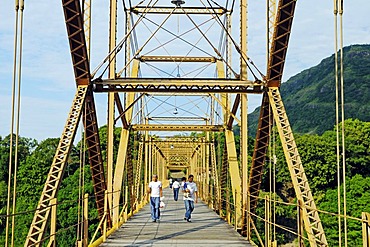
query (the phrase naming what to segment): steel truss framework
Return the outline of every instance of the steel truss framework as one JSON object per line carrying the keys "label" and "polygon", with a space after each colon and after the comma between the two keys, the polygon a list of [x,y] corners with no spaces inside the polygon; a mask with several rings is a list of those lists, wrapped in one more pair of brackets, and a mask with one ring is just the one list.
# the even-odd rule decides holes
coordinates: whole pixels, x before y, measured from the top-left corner
{"label": "steel truss framework", "polygon": [[[56,197],[81,115],[83,116],[87,147],[99,219],[104,222],[103,239],[106,231],[115,229],[145,203],[144,190],[154,173],[165,179],[169,169],[186,168],[188,173],[192,173],[199,182],[201,197],[221,213],[224,208],[227,212],[226,218],[231,223],[230,206],[221,202],[222,190],[231,185],[231,192],[234,203],[235,219],[234,224],[236,228],[247,229],[246,233],[250,236],[251,231],[247,223],[252,217],[248,214],[255,212],[269,141],[272,117],[276,122],[297,197],[303,204],[304,224],[311,246],[327,246],[325,236],[292,133],[279,91],[292,24],[296,0],[279,0],[276,15],[266,77],[252,81],[247,80],[248,59],[246,55],[246,0],[241,0],[241,47],[237,46],[234,40],[228,36],[230,22],[222,23],[219,18],[233,12],[221,7],[184,7],[132,6],[126,10],[126,35],[123,43],[116,44],[117,18],[117,1],[111,0],[110,15],[110,53],[105,61],[109,61],[109,79],[91,79],[83,17],[79,0],[62,0],[77,89],[67,121],[26,241],[25,246],[40,246],[50,215],[50,202]],[[211,15],[226,32],[225,38],[229,52],[233,43],[240,56],[240,73],[232,80],[230,75],[234,72],[219,50],[210,44],[215,54],[208,57],[141,55],[138,46],[131,57],[130,46],[136,47],[132,43],[133,31],[144,16],[149,14],[178,15],[186,15],[206,40],[210,41],[189,15]],[[203,117],[204,125],[149,124],[149,116],[145,122],[134,123],[134,106],[140,105],[140,97],[135,94],[148,92],[170,94],[210,94],[222,104],[223,125],[216,125],[210,116]],[[248,152],[242,152],[243,168],[239,168],[234,135],[232,131],[233,122],[239,106],[246,107],[246,93],[263,93],[263,98],[248,186],[248,200],[240,186],[246,182],[245,167]],[[197,79],[171,78],[140,78],[140,62],[156,62],[193,63],[206,62],[216,64],[217,70],[217,78]],[[103,166],[94,98],[94,92],[109,92],[108,140],[107,171]],[[159,140],[149,135],[149,131],[198,131],[205,132],[205,136],[184,138],[174,137]],[[113,167],[113,132],[115,123],[119,118],[123,122],[116,163]],[[116,74],[116,54],[125,45],[126,67]],[[213,134],[209,132],[225,132],[225,149],[216,151]],[[223,151],[222,169],[219,169],[217,152]],[[243,150],[247,145],[246,133],[241,132]],[[134,24],[130,20],[130,14],[136,14],[139,18]],[[125,102],[121,102],[117,92],[125,92]],[[245,130],[246,124],[244,115],[241,119],[241,130]],[[137,145],[132,141],[138,134],[141,138]],[[115,120],[114,107],[117,106],[119,117]],[[237,96],[231,105],[231,93]],[[167,18],[163,23],[157,26],[159,31]],[[156,30],[149,39],[155,36]],[[226,196],[229,204],[230,196]],[[214,97],[217,93],[221,98]],[[132,152],[136,148],[138,153]],[[124,181],[127,185],[122,187]],[[133,160],[137,161],[135,166]]]}

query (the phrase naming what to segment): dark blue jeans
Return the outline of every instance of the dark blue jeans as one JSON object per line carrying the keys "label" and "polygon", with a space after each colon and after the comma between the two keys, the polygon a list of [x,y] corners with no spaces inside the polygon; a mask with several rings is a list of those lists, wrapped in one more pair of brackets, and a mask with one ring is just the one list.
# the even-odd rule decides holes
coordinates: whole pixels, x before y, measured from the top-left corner
{"label": "dark blue jeans", "polygon": [[185,218],[187,219],[191,219],[191,213],[193,212],[194,208],[194,201],[188,200],[184,200],[186,212],[185,213]]}
{"label": "dark blue jeans", "polygon": [[159,219],[160,217],[160,197],[150,197],[151,214],[152,219],[155,220]]}
{"label": "dark blue jeans", "polygon": [[174,198],[175,201],[179,200],[178,199],[179,192],[179,188],[173,188]]}

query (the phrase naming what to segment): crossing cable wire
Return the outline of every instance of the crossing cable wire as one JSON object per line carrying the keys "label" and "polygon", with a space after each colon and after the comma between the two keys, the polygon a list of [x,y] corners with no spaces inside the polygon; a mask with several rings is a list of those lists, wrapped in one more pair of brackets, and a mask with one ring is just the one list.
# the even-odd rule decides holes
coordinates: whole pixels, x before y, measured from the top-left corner
{"label": "crossing cable wire", "polygon": [[[160,40],[154,35],[155,40],[156,39],[160,46],[161,47],[164,49],[167,54],[173,61],[178,66],[180,65],[178,61],[177,63],[173,58],[173,57],[168,50],[164,45],[165,44],[162,44]],[[153,34],[153,33],[146,23],[143,21],[144,26],[146,27],[151,34]],[[184,74],[185,72],[181,69]],[[171,76],[173,73],[172,71]]]}
{"label": "crossing cable wire", "polygon": [[[10,205],[11,199],[10,201],[11,187],[12,170],[13,154],[13,139],[14,123],[15,101],[16,79],[17,57],[17,50],[18,52],[17,46],[18,42],[18,30],[19,8],[19,0],[15,0],[15,15],[14,38],[14,49],[13,64],[12,97],[12,108],[11,115],[10,138],[9,153],[8,176],[8,180],[7,203],[7,213],[5,214],[9,215],[10,213]],[[9,231],[9,217],[7,217],[6,220],[6,228],[5,247],[9,246],[8,245]]]}
{"label": "crossing cable wire", "polygon": [[[143,17],[141,18],[139,18],[135,24],[129,31],[112,50],[112,52],[111,50],[99,65],[95,68],[91,74],[91,78],[94,78],[99,69],[108,61],[109,61],[107,67],[104,69],[103,74],[102,73],[99,77],[100,79],[107,69],[109,65],[113,60],[121,49],[122,49],[123,45],[127,40],[127,39],[131,34],[137,25],[139,24]],[[148,8],[149,4],[154,0],[150,0],[147,7],[146,7],[145,11],[142,16],[145,16],[150,9],[154,7],[154,5],[160,0],[156,0],[156,1],[152,7]],[[110,58],[113,53],[114,55],[111,60]]]}
{"label": "crossing cable wire", "polygon": [[[200,37],[197,41],[191,48],[187,53],[185,56],[185,57],[189,57],[187,56],[192,52],[195,47],[197,47],[198,43],[202,40],[202,37]],[[211,29],[214,25],[216,23],[212,23],[205,32],[206,35]],[[193,73],[191,72],[186,73],[182,70],[184,74],[183,77],[185,77],[187,75]],[[181,62],[177,65],[180,66],[182,64],[183,60],[181,60]],[[175,71],[171,72],[174,73],[174,72]],[[195,75],[194,77],[196,77]]]}
{"label": "crossing cable wire", "polygon": [[337,169],[337,198],[338,216],[339,214],[338,221],[338,246],[341,247],[342,245],[342,227],[340,213],[341,215],[341,192],[340,188],[341,180],[340,158],[339,131],[339,91],[338,93],[339,88],[338,67],[338,25],[337,21],[338,17],[338,0],[334,0],[334,30],[335,62],[335,95],[336,101],[335,105],[336,115],[336,147]]}
{"label": "crossing cable wire", "polygon": [[[216,17],[220,26],[224,28],[227,35],[228,35],[232,42],[237,52],[239,53],[246,64],[248,68],[252,74],[255,80],[258,80],[258,78],[248,63],[249,62],[257,71],[262,78],[266,77],[264,75],[258,68],[250,58],[244,53],[236,42],[233,38],[230,33],[223,24],[219,17],[215,11],[212,7],[211,3],[207,0],[207,2],[211,8],[211,9]],[[204,4],[202,0],[200,0],[204,7],[208,9],[208,7]],[[211,0],[212,2],[216,4],[213,0]]]}
{"label": "crossing cable wire", "polygon": [[[162,26],[161,29],[170,34],[174,36],[174,38],[164,43],[165,45],[177,39],[179,39],[184,42],[202,52],[212,57],[213,55],[209,53],[203,49],[200,48],[195,46],[190,42],[180,37],[196,29],[196,27],[192,28],[185,32],[180,35],[176,35],[176,34],[167,29]],[[160,25],[156,23],[155,22],[144,16],[143,18],[147,20],[158,27]],[[197,26],[201,26],[214,19],[214,17],[207,20],[205,21],[199,25]],[[147,54],[154,51],[161,47],[157,47],[153,49],[146,53]],[[141,14],[140,16],[142,16]]]}
{"label": "crossing cable wire", "polygon": [[[185,10],[180,6],[184,13],[192,23],[197,29],[207,42],[212,48],[214,51],[219,57],[226,65],[232,72],[237,79],[238,75],[235,71],[234,71],[229,63],[225,60],[220,52],[212,43],[208,38],[197,25],[195,22]],[[217,15],[217,17],[219,21],[219,17]]]}
{"label": "crossing cable wire", "polygon": [[[123,69],[122,69],[118,72],[118,76],[120,76],[126,69],[131,63],[135,58],[143,49],[155,35],[167,21],[172,15],[176,8],[174,8],[171,13],[167,16],[157,28],[144,43],[135,53],[132,57],[127,64],[126,63]],[[104,70],[103,74],[105,71],[108,67]]]}

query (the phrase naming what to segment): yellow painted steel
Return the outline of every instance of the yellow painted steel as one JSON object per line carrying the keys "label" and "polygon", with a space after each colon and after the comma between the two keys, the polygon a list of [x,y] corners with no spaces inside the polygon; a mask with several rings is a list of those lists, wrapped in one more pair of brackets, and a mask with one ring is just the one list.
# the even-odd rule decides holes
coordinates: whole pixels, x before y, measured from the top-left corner
{"label": "yellow painted steel", "polygon": [[143,142],[141,142],[139,143],[138,152],[138,156],[136,168],[135,175],[135,189],[134,187],[136,199],[140,198],[139,197],[140,187],[142,166],[143,148]]}
{"label": "yellow painted steel", "polygon": [[202,14],[211,15],[216,14],[220,15],[224,14],[228,12],[229,11],[224,8],[212,7],[199,7],[195,8],[189,7],[182,7],[175,10],[172,9],[174,8],[168,7],[160,7],[154,6],[150,8],[149,9],[144,7],[137,6],[132,9],[132,12],[139,13],[158,14],[162,14],[167,15],[172,13],[173,14]]}
{"label": "yellow painted steel", "polygon": [[151,125],[139,124],[134,124],[136,125],[132,125],[132,130],[137,131],[203,131],[208,132],[206,131],[222,132],[224,128],[223,126],[219,125],[165,125],[163,124],[159,125],[149,124]]}
{"label": "yellow painted steel", "polygon": [[[240,109],[240,155],[242,178],[242,192],[242,220],[241,225],[242,231],[242,235],[247,235],[245,234],[250,231],[246,229],[247,227],[247,201],[248,179],[248,117],[247,119],[248,111],[248,101],[247,94],[241,94]],[[240,64],[240,77],[242,80],[246,80],[248,76],[247,71],[247,63],[246,65],[248,46],[247,48],[248,34],[248,23],[247,0],[240,0],[240,45],[241,49]]]}
{"label": "yellow painted steel", "polygon": [[[122,189],[123,176],[124,174],[129,138],[129,130],[122,128],[121,132],[118,152],[117,157],[113,182],[113,201],[112,205],[113,213],[113,225],[117,224],[119,217],[119,207]],[[138,76],[139,66],[139,62],[134,59],[133,66],[132,76]],[[130,105],[134,100],[134,93],[128,93],[126,101],[126,105]],[[131,107],[126,113],[126,118],[129,122],[131,121],[133,109]]]}
{"label": "yellow painted steel", "polygon": [[362,212],[362,218],[363,222],[362,223],[362,229],[363,243],[363,247],[370,247],[370,213],[364,212]]}
{"label": "yellow painted steel", "polygon": [[302,209],[303,207],[303,216],[305,228],[311,246],[328,246],[326,238],[314,200],[304,169],[293,134],[290,124],[288,120],[279,90],[277,87],[269,87],[268,94],[270,103],[276,123],[286,159],[297,198],[303,202]]}
{"label": "yellow painted steel", "polygon": [[78,126],[88,89],[88,86],[84,85],[79,85],[77,89],[62,135],[60,139],[56,153],[45,183],[44,188],[33,219],[25,244],[25,246],[38,245],[42,239],[43,234],[50,214],[50,200],[56,198],[57,192],[62,180],[62,176],[65,169],[66,165],[76,132]]}
{"label": "yellow painted steel", "polygon": [[241,222],[242,213],[241,210],[242,210],[241,203],[241,182],[240,171],[237,156],[235,145],[235,140],[233,131],[229,130],[225,130],[225,136],[227,152],[227,157],[229,165],[229,171],[231,179],[232,191],[234,201],[235,205],[235,210],[236,218],[237,220],[236,225],[240,226]]}
{"label": "yellow painted steel", "polygon": [[50,239],[48,245],[48,247],[56,247],[56,228],[57,210],[57,198],[52,198],[54,199],[50,200],[51,212],[50,233]]}
{"label": "yellow painted steel", "polygon": [[[108,207],[112,209],[113,191],[113,163],[114,141],[114,118],[115,101],[114,92],[110,92],[108,95],[108,124],[107,137],[107,166],[106,168],[107,178],[108,202]],[[111,54],[109,58],[109,68],[108,75],[109,79],[115,79],[116,75],[116,59],[114,51],[116,45],[117,27],[117,0],[110,0],[110,10],[109,17],[110,15],[109,28],[109,51]],[[111,212],[108,213],[111,214]]]}
{"label": "yellow painted steel", "polygon": [[214,57],[194,57],[190,56],[186,57],[182,56],[141,56],[137,59],[143,62],[197,62],[210,63],[214,63],[216,62],[216,58]]}

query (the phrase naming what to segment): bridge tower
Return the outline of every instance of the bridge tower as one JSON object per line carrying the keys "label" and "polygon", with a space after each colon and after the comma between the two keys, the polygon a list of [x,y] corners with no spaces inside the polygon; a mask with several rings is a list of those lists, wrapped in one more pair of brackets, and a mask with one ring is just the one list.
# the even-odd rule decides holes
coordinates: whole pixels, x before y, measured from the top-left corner
{"label": "bridge tower", "polygon": [[[96,206],[102,225],[103,233],[116,228],[145,203],[145,190],[152,174],[157,174],[164,182],[171,173],[193,174],[200,185],[201,198],[221,214],[225,208],[232,209],[233,215],[224,215],[238,230],[250,237],[260,189],[271,134],[272,118],[276,122],[297,198],[302,204],[304,227],[311,246],[327,246],[326,239],[279,91],[293,20],[296,0],[279,0],[276,5],[276,16],[271,19],[271,38],[266,73],[262,73],[253,63],[247,52],[247,0],[233,1],[179,1],[161,0],[139,1],[122,1],[123,7],[115,0],[110,0],[108,52],[99,63],[92,64],[90,57],[91,37],[91,0],[62,0],[76,86],[76,92],[65,126],[24,246],[38,246],[42,243],[52,212],[51,207],[57,196],[79,123],[83,123],[88,157],[94,188]],[[247,94],[262,94],[261,108],[252,162],[248,171],[247,140]],[[107,150],[102,150],[97,114],[99,105],[94,97],[98,94],[107,94]],[[232,34],[231,27],[232,16],[235,12],[240,13],[239,20],[240,38],[236,39]],[[240,151],[238,156],[233,129],[235,121],[240,127]],[[115,131],[118,127],[121,132],[116,146]],[[229,202],[224,205],[222,198]]]}

